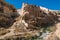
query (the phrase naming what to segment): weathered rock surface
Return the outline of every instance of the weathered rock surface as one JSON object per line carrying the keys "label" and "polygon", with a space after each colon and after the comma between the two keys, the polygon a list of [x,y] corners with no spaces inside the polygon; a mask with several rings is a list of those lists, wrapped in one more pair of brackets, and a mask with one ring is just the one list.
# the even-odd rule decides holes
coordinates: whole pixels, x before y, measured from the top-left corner
{"label": "weathered rock surface", "polygon": [[0,27],[7,27],[11,26],[14,22],[15,20],[14,19],[19,16],[16,9],[15,10],[14,6],[10,5],[11,4],[6,3],[2,0],[0,0]]}
{"label": "weathered rock surface", "polygon": [[23,19],[24,19],[26,23],[28,23],[29,26],[32,27],[34,26],[35,27],[48,26],[56,23],[58,19],[57,13],[56,12],[43,7],[36,6],[34,5],[24,4],[24,6],[23,11],[24,9],[23,14],[24,14]]}
{"label": "weathered rock surface", "polygon": [[[60,22],[59,18],[60,18],[59,14],[60,15],[60,12],[55,10],[49,10],[50,9],[44,8],[44,7],[35,6],[35,5],[23,4],[23,7],[21,9],[18,10],[19,13],[20,15],[23,15],[22,19],[25,20],[26,23],[28,23],[28,27],[27,28],[29,28],[29,29],[36,29],[36,27],[43,27],[43,28],[47,28],[42,26],[50,26],[57,23]],[[59,37],[57,37],[57,35],[55,34],[56,32],[53,32],[49,34],[48,37],[46,38],[46,40],[59,40]],[[56,29],[54,25],[55,31]],[[22,14],[20,13],[21,10]],[[44,38],[43,40],[45,40]],[[57,32],[58,33],[58,32]],[[60,34],[60,33],[59,33]]]}
{"label": "weathered rock surface", "polygon": [[[4,39],[4,40],[29,40],[29,38],[33,37],[32,38],[38,35],[39,36],[41,31],[41,28],[43,28],[46,29],[48,27],[54,24],[55,24],[60,21],[59,19],[60,18],[60,12],[59,11],[55,11],[55,10],[49,10],[49,9],[40,6],[40,7],[35,5],[30,5],[30,4],[23,4],[23,5],[21,9],[19,9],[18,10],[14,8],[12,5],[8,4],[1,0],[0,0],[0,26],[1,28],[0,28],[0,39]],[[59,32],[58,32],[59,30],[57,31],[57,30],[56,31],[51,33],[50,35],[54,36],[50,40],[56,40],[54,38],[58,37],[57,38],[60,38],[60,36],[57,35],[55,36],[55,34],[59,34]],[[49,40],[49,39],[51,36],[49,36],[46,38],[46,40]],[[4,26],[5,28],[3,28]],[[57,33],[54,32],[57,32]],[[55,26],[54,27],[55,28]],[[6,29],[6,28],[8,28]],[[43,30],[42,31],[43,32]],[[34,36],[32,37],[32,36]],[[53,34],[53,35],[52,35]],[[26,39],[25,39],[26,38]],[[31,39],[32,40],[32,39]],[[45,39],[44,40],[45,40]]]}
{"label": "weathered rock surface", "polygon": [[56,26],[57,29],[53,32],[52,32],[47,36],[46,36],[45,40],[60,40],[60,23],[57,23]]}

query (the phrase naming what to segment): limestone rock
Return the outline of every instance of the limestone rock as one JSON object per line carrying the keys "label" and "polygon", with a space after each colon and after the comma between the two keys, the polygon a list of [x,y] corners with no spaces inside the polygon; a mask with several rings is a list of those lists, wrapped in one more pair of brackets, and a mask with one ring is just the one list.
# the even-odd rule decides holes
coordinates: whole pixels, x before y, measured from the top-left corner
{"label": "limestone rock", "polygon": [[[20,40],[21,39],[22,40],[23,39],[23,37],[28,37],[29,38],[33,36],[35,37],[37,35],[39,36],[40,35],[40,31],[42,32],[43,31],[43,29],[41,31],[39,27],[47,28],[43,26],[50,26],[54,24],[57,23],[59,17],[60,18],[59,15],[60,15],[59,13],[60,13],[60,12],[57,11],[54,11],[54,10],[49,10],[49,9],[40,6],[40,7],[35,5],[30,5],[30,4],[23,4],[22,8],[17,10],[12,5],[8,4],[1,0],[0,0],[0,27],[6,27],[6,28],[4,28],[4,30],[2,30],[2,32],[0,31],[0,34],[1,36],[0,36],[0,39],[12,39],[12,40],[17,40],[17,39]],[[51,36],[48,36],[46,40],[55,40],[55,38],[57,37],[57,39],[60,38],[60,36],[57,35],[57,34],[59,34],[59,30],[52,33],[50,35],[52,35],[52,38],[50,38]],[[9,28],[7,28],[8,26]],[[36,28],[37,28],[37,31]],[[6,33],[5,30],[6,30]],[[54,33],[57,32],[57,33]],[[3,35],[3,34],[5,34]],[[10,27],[9,27],[10,26]],[[58,27],[59,28],[59,27]],[[7,29],[6,28],[7,28]],[[39,29],[38,29],[39,28]],[[1,34],[2,34],[2,35]],[[53,34],[53,35],[52,34]],[[56,35],[55,35],[56,34]],[[50,38],[50,39],[49,38]]]}
{"label": "limestone rock", "polygon": [[54,11],[52,11],[46,8],[37,6],[36,5],[24,4],[24,8],[22,8],[23,10],[23,14],[24,14],[23,18],[26,22],[26,24],[27,22],[30,27],[31,25],[36,27],[45,26],[51,25],[55,23],[56,23],[57,19],[58,21],[57,13]]}
{"label": "limestone rock", "polygon": [[45,40],[60,40],[60,23],[57,23],[56,26],[57,29],[53,32],[52,32],[47,36],[46,36]]}

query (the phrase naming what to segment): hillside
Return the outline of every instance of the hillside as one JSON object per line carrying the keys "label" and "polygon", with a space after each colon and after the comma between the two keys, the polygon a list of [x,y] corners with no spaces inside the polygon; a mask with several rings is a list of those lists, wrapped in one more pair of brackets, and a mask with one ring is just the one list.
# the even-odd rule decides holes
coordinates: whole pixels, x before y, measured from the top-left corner
{"label": "hillside", "polygon": [[[13,6],[1,0],[0,1],[0,40],[49,40],[50,37],[50,39],[51,40],[59,40],[60,38],[60,31],[59,33],[60,26],[59,28],[60,22],[60,11],[58,10],[51,10],[41,6],[31,5],[33,4],[27,4],[23,3],[22,6],[22,8],[21,9],[17,9]],[[54,35],[52,35],[52,34],[53,34]],[[52,39],[51,37],[52,36]]]}

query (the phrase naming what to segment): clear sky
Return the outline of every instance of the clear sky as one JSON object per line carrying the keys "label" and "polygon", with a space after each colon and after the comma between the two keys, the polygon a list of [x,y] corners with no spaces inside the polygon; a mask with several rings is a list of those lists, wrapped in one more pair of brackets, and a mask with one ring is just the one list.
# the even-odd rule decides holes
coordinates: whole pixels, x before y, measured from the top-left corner
{"label": "clear sky", "polygon": [[60,0],[4,0],[7,2],[13,5],[18,9],[19,8],[21,8],[22,4],[23,3],[34,4],[34,5],[46,7],[46,8],[56,10],[60,10]]}

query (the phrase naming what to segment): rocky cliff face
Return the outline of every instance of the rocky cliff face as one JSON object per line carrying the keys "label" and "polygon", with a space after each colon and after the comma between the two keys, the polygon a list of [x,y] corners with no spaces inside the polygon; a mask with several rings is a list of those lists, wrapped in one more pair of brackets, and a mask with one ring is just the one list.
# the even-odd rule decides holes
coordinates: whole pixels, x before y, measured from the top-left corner
{"label": "rocky cliff face", "polygon": [[40,6],[40,7],[35,5],[23,4],[25,6],[23,6],[21,10],[20,8],[20,11],[23,10],[23,14],[21,14],[19,11],[20,15],[23,15],[24,15],[22,19],[25,20],[26,24],[27,22],[29,27],[34,27],[32,26],[36,27],[40,27],[43,26],[41,27],[48,26],[52,25],[58,22],[58,15],[57,17],[58,13],[52,10],[50,10],[46,8]]}
{"label": "rocky cliff face", "polygon": [[[58,22],[60,22],[60,12],[58,10],[49,10],[49,9],[40,6],[40,7],[35,5],[30,5],[30,4],[23,4],[22,8],[17,10],[19,12],[20,15],[23,15],[22,20],[25,20],[26,23],[28,24],[28,27],[27,27],[28,29],[36,29],[38,27],[39,28],[40,27],[40,28],[44,28],[47,29],[47,27],[51,26],[51,25],[54,25],[57,24]],[[42,40],[59,40],[59,37],[58,38],[56,34],[58,34],[58,31],[60,35],[60,33],[58,29],[57,33],[53,31],[52,33],[49,34],[49,35],[47,36],[48,37]],[[53,27],[51,29],[54,29],[55,28],[55,30],[57,29],[55,27],[57,26],[54,26],[54,28]],[[21,14],[21,12],[23,13]],[[51,36],[53,36],[51,37]],[[55,33],[56,33],[56,34]]]}
{"label": "rocky cliff face", "polygon": [[10,5],[11,4],[6,3],[2,0],[0,0],[0,27],[8,27],[12,25],[14,21],[15,18],[19,16],[16,9],[15,10],[14,6]]}
{"label": "rocky cliff face", "polygon": [[[56,32],[58,32],[56,34],[60,33],[59,32],[59,30],[57,31],[56,30],[55,25],[56,24],[59,22],[60,22],[60,11],[52,10],[45,8],[40,6],[40,7],[35,5],[27,4],[23,4],[22,8],[17,10],[18,9],[16,9],[11,5],[4,2],[4,0],[0,0],[0,39],[3,40],[1,39],[6,40],[30,40],[28,39],[33,40],[31,39],[35,38],[35,40],[37,40],[37,37],[41,39],[38,40],[42,39],[39,37],[44,34],[43,33],[47,30],[48,27],[48,30],[51,26],[51,29],[55,29],[54,31],[54,33],[52,30],[53,33],[54,34],[55,34],[55,31]],[[52,39],[51,40],[57,36],[57,38],[60,38],[60,36],[57,35],[55,36],[53,35]],[[47,40],[52,36],[47,36],[46,40]],[[52,27],[53,24],[54,27]],[[52,33],[50,34],[48,35],[51,35]],[[49,29],[48,31],[50,32]],[[45,39],[44,38],[44,40],[45,40]]]}

